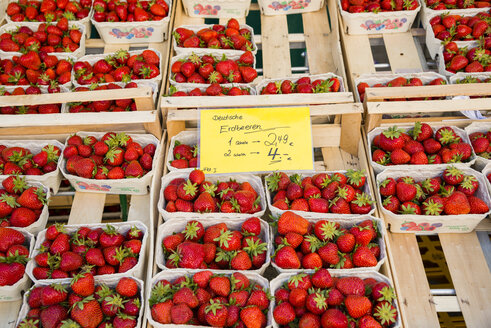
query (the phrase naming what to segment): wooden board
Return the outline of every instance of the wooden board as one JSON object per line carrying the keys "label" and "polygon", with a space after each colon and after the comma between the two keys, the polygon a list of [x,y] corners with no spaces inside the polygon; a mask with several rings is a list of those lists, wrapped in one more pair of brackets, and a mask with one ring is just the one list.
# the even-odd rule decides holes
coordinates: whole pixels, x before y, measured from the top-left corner
{"label": "wooden board", "polygon": [[491,321],[491,274],[477,236],[476,232],[464,234],[439,234],[439,237],[457,296],[458,301],[466,323],[466,326],[470,328],[477,327],[488,327]]}

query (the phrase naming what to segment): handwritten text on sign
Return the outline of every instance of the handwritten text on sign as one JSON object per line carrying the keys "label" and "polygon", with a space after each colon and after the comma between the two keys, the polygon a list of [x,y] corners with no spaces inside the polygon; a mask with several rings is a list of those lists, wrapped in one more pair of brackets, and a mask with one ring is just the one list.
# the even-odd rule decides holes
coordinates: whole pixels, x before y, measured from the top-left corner
{"label": "handwritten text on sign", "polygon": [[200,110],[200,167],[207,173],[260,172],[280,170],[313,170],[312,138],[311,129],[310,112],[308,107],[287,107],[285,108],[252,108],[205,110]]}

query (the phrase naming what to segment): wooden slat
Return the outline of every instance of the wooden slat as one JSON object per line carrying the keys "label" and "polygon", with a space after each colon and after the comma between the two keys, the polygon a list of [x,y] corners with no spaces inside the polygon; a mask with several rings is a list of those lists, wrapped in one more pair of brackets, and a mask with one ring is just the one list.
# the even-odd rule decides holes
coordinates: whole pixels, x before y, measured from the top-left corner
{"label": "wooden slat", "polygon": [[341,122],[341,134],[340,147],[344,150],[351,154],[356,155],[358,154],[358,145],[361,138],[361,133],[360,128],[362,118],[361,114],[346,114],[342,115]]}
{"label": "wooden slat", "polygon": [[476,232],[462,234],[439,234],[441,244],[456,293],[467,327],[471,328],[478,327],[489,327],[491,320],[491,275],[478,239]]}
{"label": "wooden slat", "polygon": [[291,75],[291,64],[288,37],[288,28],[286,15],[272,16],[267,16],[261,15],[262,44],[263,62],[263,74],[265,78],[275,78],[287,76]]}
{"label": "wooden slat", "polygon": [[[373,88],[369,88],[365,89],[367,102],[371,102],[380,101],[386,99],[396,99],[402,97],[408,98],[427,97],[463,96],[487,96],[491,95],[491,89],[487,83],[475,83],[473,84],[443,85],[410,87]],[[489,99],[485,100],[489,105]]]}
{"label": "wooden slat", "polygon": [[415,235],[411,234],[399,234],[389,233],[388,238],[390,241],[392,257],[390,262],[392,271],[394,275],[394,281],[398,295],[403,322],[406,328],[411,327],[417,328],[424,327],[439,327],[439,323],[434,304],[430,291],[417,241]]}
{"label": "wooden slat", "polygon": [[324,6],[320,11],[302,14],[303,20],[303,24],[309,67],[309,74],[318,74],[328,72],[336,72],[336,67],[332,56],[337,56],[341,55],[336,51],[338,49],[332,49],[330,46],[328,37],[330,29],[328,18],[326,14],[326,9]]}
{"label": "wooden slat", "polygon": [[480,98],[478,99],[457,99],[451,100],[429,101],[414,101],[406,102],[402,101],[386,102],[367,102],[367,110],[369,114],[396,114],[416,112],[451,112],[463,110],[487,110],[491,109],[490,100],[485,98]]}
{"label": "wooden slat", "polygon": [[435,305],[436,311],[439,312],[461,312],[460,306],[458,302],[457,297],[453,296],[434,296],[433,298]]}
{"label": "wooden slat", "polygon": [[[161,103],[161,107],[166,108],[196,108],[205,107],[210,108],[227,107],[231,107],[231,102],[249,107],[269,105],[273,106],[290,105],[305,105],[307,101],[311,105],[320,104],[330,104],[353,103],[353,97],[351,92],[337,92],[335,93],[319,93],[310,95],[306,101],[305,95],[301,94],[250,95],[229,97],[216,97],[212,96],[194,97],[163,97]],[[337,106],[331,106],[332,110],[336,111]],[[349,109],[346,105],[343,109]],[[341,112],[339,109],[337,112]]]}
{"label": "wooden slat", "polygon": [[399,72],[422,71],[422,67],[416,46],[412,35],[409,31],[405,33],[401,33],[383,34],[383,37],[392,72],[396,73]]}
{"label": "wooden slat", "polygon": [[129,44],[106,44],[104,47],[104,53],[111,53],[116,52],[116,51],[121,49],[125,50],[129,50],[130,47]]}
{"label": "wooden slat", "polygon": [[69,218],[69,224],[99,223],[101,220],[104,207],[106,195],[102,193],[75,192],[75,194]]}
{"label": "wooden slat", "polygon": [[122,94],[120,89],[104,90],[96,90],[89,92],[79,92],[57,93],[52,94],[30,95],[6,96],[1,96],[1,106],[20,106],[45,104],[92,101],[103,100],[130,99],[143,98],[147,97],[151,98],[153,92],[151,87],[144,86],[144,87],[124,89],[126,90]]}

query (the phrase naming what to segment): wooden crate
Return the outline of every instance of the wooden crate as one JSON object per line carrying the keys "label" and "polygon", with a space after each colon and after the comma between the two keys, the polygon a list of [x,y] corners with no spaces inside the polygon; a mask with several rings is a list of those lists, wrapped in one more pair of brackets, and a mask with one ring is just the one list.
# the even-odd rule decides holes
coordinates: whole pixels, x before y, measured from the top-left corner
{"label": "wooden crate", "polygon": [[[340,93],[308,95],[308,101],[305,95],[294,94],[269,96],[265,95],[226,97],[166,97],[161,99],[161,105],[163,117],[167,117],[167,131],[170,138],[186,128],[186,121],[197,121],[199,113],[196,109],[188,109],[204,106],[208,108],[251,106],[282,106],[303,105],[307,102],[311,104],[311,113],[313,122],[318,122],[317,118],[323,116],[327,118],[326,114],[335,115],[334,125],[321,127],[314,125],[313,132],[319,136],[327,136],[335,134],[341,134],[341,139],[335,141],[329,146],[334,147],[338,146],[352,154],[357,154],[358,141],[360,137],[358,129],[351,128],[360,124],[362,107],[354,103],[352,92],[340,92]],[[342,77],[346,83],[346,78],[339,40],[339,32],[337,24],[330,25],[329,20],[336,23],[336,4],[334,0],[329,0],[327,10],[325,6],[318,12],[302,14],[304,34],[288,34],[287,16],[267,16],[261,15],[261,35],[255,35],[255,43],[261,45],[263,64],[263,78],[280,78],[292,75],[290,49],[293,44],[305,43],[310,74],[318,74],[331,72]],[[186,16],[178,0],[174,26],[203,24],[204,20],[200,18],[193,18]],[[252,4],[250,10],[259,10],[258,4]],[[163,89],[170,86],[169,81]],[[221,23],[225,23],[228,19],[223,19]],[[244,23],[246,19],[242,19],[240,23]],[[342,128],[339,132],[339,123]]]}
{"label": "wooden crate", "polygon": [[[166,131],[161,136],[159,151],[160,161],[155,163],[155,173],[152,180],[151,187],[151,191],[145,195],[132,195],[130,203],[128,217],[128,221],[133,221],[135,220],[143,222],[148,228],[149,237],[146,250],[145,251],[146,265],[153,262],[155,227],[154,223],[158,214],[157,209],[157,204],[159,196],[161,178],[165,161],[166,137]],[[101,223],[106,199],[106,194],[76,192],[72,204],[68,224],[78,224]],[[14,328],[22,302],[22,300],[10,302],[0,302],[0,316],[2,320],[0,327],[5,328]],[[61,140],[67,137],[61,133],[58,137]]]}
{"label": "wooden crate", "polygon": [[[365,123],[366,129],[370,131],[381,123],[384,114],[395,114],[395,115],[420,113],[425,116],[431,115],[437,117],[445,115],[451,118],[466,118],[457,111],[466,110],[491,110],[490,100],[491,90],[487,84],[461,84],[459,85],[427,86],[416,87],[372,88],[366,88],[364,104],[366,110]],[[376,72],[376,64],[374,58],[376,51],[371,43],[382,44],[388,58],[390,70],[383,73],[401,74],[427,71],[427,64],[422,45],[417,39],[425,34],[423,29],[416,29],[403,33],[363,35],[349,35],[344,33],[343,22],[339,20],[341,37],[348,78],[352,90],[356,90],[355,79],[361,75]],[[391,99],[406,98],[458,96],[469,95],[485,96],[489,98],[464,99],[454,100],[450,99],[417,101],[386,101]],[[394,120],[384,118],[383,122],[390,123]]]}
{"label": "wooden crate", "polygon": [[[480,223],[474,232],[461,234],[442,233],[438,235],[454,287],[456,296],[437,296],[441,293],[436,289],[436,296],[432,296],[419,247],[415,234],[387,233],[389,248],[388,254],[396,288],[401,305],[401,310],[405,327],[439,327],[437,312],[462,312],[466,323],[467,327],[486,327],[491,317],[489,311],[485,311],[491,306],[491,275],[487,262],[491,256],[491,243],[489,239],[489,233],[491,229],[491,222],[488,217]],[[469,120],[458,120],[449,122],[445,120],[446,124],[461,126],[469,124]],[[363,131],[367,160],[371,158],[365,131]],[[375,173],[370,166],[369,173],[375,186]],[[379,210],[379,217],[384,218],[383,214]],[[408,123],[409,119],[403,119],[403,123]],[[444,119],[440,117],[440,122]]]}
{"label": "wooden crate", "polygon": [[[119,90],[103,90],[87,92],[70,93],[24,96],[6,96],[0,97],[0,105],[20,105],[61,103],[85,101],[121,99],[135,99],[138,111],[112,113],[108,112],[94,113],[66,113],[43,115],[38,114],[26,115],[0,115],[0,134],[2,138],[14,135],[40,135],[64,133],[74,133],[81,130],[100,131],[106,131],[110,125],[115,131],[147,131],[160,138],[162,134],[160,122],[160,113],[158,103],[153,101],[151,88],[147,87]],[[130,50],[155,49],[161,53],[161,70],[162,76],[167,76],[169,53],[169,40],[159,43],[125,44],[106,44],[100,39],[86,39],[86,54],[99,54],[115,52],[120,49]],[[170,12],[174,13],[175,2]],[[171,29],[173,17],[171,17]],[[161,89],[159,84],[157,90]]]}
{"label": "wooden crate", "polygon": [[[491,255],[491,246],[488,233],[491,229],[491,224],[488,217],[479,225],[475,232],[463,234],[437,234],[439,238],[454,287],[456,296],[432,296],[415,234],[387,234],[388,254],[390,266],[399,300],[404,327],[440,327],[437,312],[462,312],[467,327],[488,327],[491,320],[491,276],[487,261]],[[410,123],[420,120],[427,122],[444,122],[449,125],[465,126],[472,121],[452,112],[463,110],[474,110],[491,109],[490,99],[412,101],[408,102],[391,101],[383,103],[383,99],[462,95],[491,95],[489,85],[430,86],[403,88],[366,88],[365,105],[366,113],[363,133],[367,159],[371,158],[365,134],[377,126]],[[354,91],[354,79],[363,74],[376,72],[375,63],[370,40],[375,39],[384,44],[392,73],[405,73],[422,71],[427,67],[420,43],[415,39],[425,33],[419,28],[405,33],[370,35],[346,35],[341,28],[341,37],[349,81]],[[418,112],[431,113],[437,117],[382,119],[382,114],[400,114],[408,112],[414,114]],[[369,170],[373,183],[376,177],[370,166]],[[443,294],[436,290],[435,295]]]}

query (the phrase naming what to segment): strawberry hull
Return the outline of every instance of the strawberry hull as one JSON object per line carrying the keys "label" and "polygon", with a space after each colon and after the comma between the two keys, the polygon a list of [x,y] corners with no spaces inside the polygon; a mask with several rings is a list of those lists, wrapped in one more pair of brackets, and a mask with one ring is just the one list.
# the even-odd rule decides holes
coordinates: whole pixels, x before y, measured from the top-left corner
{"label": "strawberry hull", "polygon": [[[378,259],[377,265],[373,267],[357,267],[350,269],[335,269],[327,268],[331,274],[337,274],[354,273],[372,271],[379,271],[381,267],[385,262],[387,257],[384,240],[385,234],[385,229],[383,221],[381,219],[371,216],[365,215],[367,216],[362,216],[355,219],[332,219],[328,220],[339,223],[341,227],[349,230],[349,228],[368,219],[375,221],[377,224],[378,231],[380,235],[376,240],[380,248],[380,255]],[[307,269],[284,269],[278,266],[273,259],[271,262],[276,271],[281,274],[286,273],[298,273]],[[310,222],[314,223],[319,220],[313,219],[309,219]],[[274,234],[271,238],[274,244]],[[273,252],[276,251],[276,247],[272,246],[274,247]]]}
{"label": "strawberry hull", "polygon": [[[436,164],[417,165],[413,165],[407,164],[401,165],[385,166],[377,163],[372,160],[371,154],[369,159],[370,163],[376,174],[378,174],[387,169],[391,169],[404,170],[407,172],[414,170],[417,170],[429,168],[442,169],[442,170],[450,164],[451,164],[460,168],[464,167],[468,168],[476,162],[476,156],[473,150],[468,162],[460,163]],[[369,132],[367,136],[368,140],[368,149],[372,149],[373,145],[373,141],[375,137],[381,133],[386,130],[386,128],[378,127]],[[459,128],[454,126],[450,126],[455,132],[459,136],[460,136],[465,143],[471,144],[470,140],[466,132]],[[440,128],[446,125],[430,125],[434,133]],[[397,126],[406,132],[410,130],[414,126]]]}
{"label": "strawberry hull", "polygon": [[[99,275],[93,277],[117,277],[121,278],[125,276],[142,279],[144,275],[144,268],[145,256],[147,252],[147,248],[148,230],[145,224],[139,221],[126,221],[128,222],[114,223],[109,224],[114,226],[118,232],[124,234],[131,229],[131,227],[135,226],[143,232],[143,236],[141,248],[139,255],[137,264],[132,268],[126,272],[122,273],[117,273],[109,275]],[[30,261],[26,268],[26,272],[33,282],[44,282],[46,281],[59,283],[71,280],[69,278],[61,279],[46,279],[40,280],[35,278],[33,272],[34,268],[37,267],[35,261]],[[105,228],[107,224],[81,224],[77,225],[68,225],[64,226],[66,232],[71,234],[76,232],[81,227],[87,227],[91,229],[101,228]],[[39,254],[39,249],[44,241],[46,240],[46,229],[38,233],[36,243],[31,258],[33,258]]]}
{"label": "strawberry hull", "polygon": [[[173,47],[176,54],[177,55],[185,54],[189,55],[198,50],[208,49],[206,48],[189,48],[183,47],[178,45],[174,36],[173,39]],[[245,51],[233,49],[210,49],[215,53],[220,54],[224,54],[227,56],[238,54],[241,54]],[[251,51],[255,56],[257,52],[257,46],[254,40],[254,31],[252,27],[245,24],[241,24],[240,27],[242,29],[246,29],[250,31],[251,38],[250,40],[252,43],[254,48]],[[183,25],[178,28],[184,28],[192,31],[196,33],[202,29],[207,28],[212,29],[213,25]]]}
{"label": "strawberry hull", "polygon": [[[19,146],[19,145],[29,150],[34,154],[40,152],[43,147],[47,145],[53,145],[58,147],[63,152],[64,145],[56,140],[0,140],[0,145],[4,145],[8,147]],[[58,161],[57,168],[55,171],[44,174],[39,176],[31,175],[24,175],[32,181],[38,182],[49,188],[56,194],[60,186],[62,176],[60,173],[60,167],[62,160],[62,153]],[[7,178],[9,175],[0,175],[0,178]]]}
{"label": "strawberry hull", "polygon": [[[84,178],[74,175],[68,173],[66,169],[66,160],[64,157],[60,167],[61,171],[65,178],[69,180],[71,184],[76,191],[112,194],[119,194],[142,195],[147,194],[152,180],[156,164],[161,159],[158,157],[159,151],[159,142],[157,138],[149,134],[128,134],[135,141],[145,145],[150,144],[154,144],[156,147],[155,155],[153,159],[153,163],[152,170],[148,172],[141,178],[123,179],[109,179],[101,180]],[[99,140],[106,132],[77,132],[76,134],[82,137],[90,136],[94,136]]]}
{"label": "strawberry hull", "polygon": [[238,218],[245,219],[253,216],[262,217],[264,214],[267,206],[266,203],[266,197],[262,185],[261,180],[258,176],[250,174],[232,175],[207,175],[206,180],[214,183],[218,181],[226,181],[229,179],[233,179],[240,183],[243,182],[249,182],[260,198],[260,203],[261,211],[252,214],[242,213],[228,213],[214,212],[206,213],[184,212],[169,212],[165,210],[166,202],[163,196],[163,192],[166,186],[173,180],[177,178],[182,178],[187,179],[189,175],[189,172],[172,172],[162,177],[162,180],[160,194],[160,198],[157,206],[160,213],[165,221],[175,218],[185,219],[194,218],[199,220],[202,218],[213,218],[217,219],[228,218]]}
{"label": "strawberry hull", "polygon": [[[483,214],[447,215],[434,216],[430,215],[400,214],[396,214],[384,208],[382,204],[382,198],[379,192],[377,192],[377,202],[381,211],[390,224],[390,231],[396,233],[411,233],[424,234],[447,233],[467,233],[473,231],[480,221],[487,217],[491,211]],[[396,179],[407,176],[413,177],[417,182],[425,179],[442,175],[444,168],[419,168],[416,170],[400,170],[388,169],[377,175],[376,180],[378,186],[384,180],[389,177]],[[476,177],[479,183],[479,187],[474,195],[485,202],[487,206],[491,208],[491,198],[488,190],[486,186],[486,179],[481,173],[466,167],[458,167],[466,175],[472,175]]]}
{"label": "strawberry hull", "polygon": [[[17,327],[22,320],[26,317],[30,309],[28,303],[28,299],[29,291],[36,287],[41,286],[46,286],[51,284],[53,282],[47,281],[39,281],[41,282],[36,282],[30,290],[24,294],[22,306],[20,310],[19,315],[16,322],[15,327]],[[137,324],[134,328],[140,328],[142,325],[142,321],[144,314],[144,283],[143,281],[136,278],[132,278],[136,281],[139,289],[138,296],[141,301],[141,306],[137,319],[136,317]],[[115,288],[121,278],[115,277],[105,277],[99,276],[94,278],[96,286],[103,284],[107,285],[108,287]],[[59,283],[68,289],[70,289],[70,281],[67,281]]]}
{"label": "strawberry hull", "polygon": [[[474,122],[465,128],[467,135],[468,136],[472,134],[472,133],[479,132],[483,132],[485,133],[491,129],[491,124],[482,122]],[[483,157],[476,154],[476,159],[474,167],[477,171],[482,171],[491,161],[490,159],[487,159]],[[491,73],[490,72],[489,77],[491,77]],[[484,170],[483,173],[484,175]]]}
{"label": "strawberry hull", "polygon": [[[183,270],[195,272],[196,270],[179,268],[177,269],[171,269],[165,266],[166,259],[162,247],[162,241],[166,236],[183,231],[187,223],[192,220],[191,218],[186,220],[180,219],[172,219],[159,226],[157,233],[155,253],[155,263],[160,269],[168,271],[174,271]],[[244,270],[239,272],[253,272],[262,275],[268,266],[269,266],[272,252],[272,243],[270,227],[268,223],[260,219],[261,227],[261,233],[259,236],[263,242],[267,244],[266,262],[262,266],[262,267],[256,270]],[[240,231],[242,223],[246,220],[239,218],[199,218],[193,218],[201,223],[205,229],[218,223],[225,223],[229,229]],[[211,271],[218,272],[225,272],[229,270],[210,269]],[[252,217],[255,215],[250,215],[248,216]]]}
{"label": "strawberry hull", "polygon": [[[151,311],[149,304],[149,297],[150,297],[152,288],[161,280],[165,279],[171,282],[182,276],[191,276],[195,273],[201,271],[211,271],[217,274],[222,274],[226,276],[232,275],[235,271],[223,271],[203,270],[199,270],[192,273],[186,270],[178,269],[170,271],[163,271],[154,276],[146,286],[146,293],[147,297],[145,301],[145,315],[151,326],[158,328],[168,328],[172,327],[187,328],[198,328],[211,327],[209,326],[196,325],[178,324],[162,324],[157,322],[152,318]],[[258,284],[266,290],[270,285],[267,279],[257,273],[245,271],[241,271],[250,281]],[[273,303],[271,300],[268,310],[266,327],[271,327],[273,319],[272,320]]]}
{"label": "strawberry hull", "polygon": [[[112,44],[153,43],[160,43],[167,39],[170,19],[172,14],[171,10],[166,17],[160,20],[152,21],[114,22],[98,22],[93,18],[95,11],[93,10],[90,16],[90,20],[92,24],[97,30],[99,34],[106,44]],[[172,7],[172,3],[170,0],[166,2],[170,10]]]}
{"label": "strawberry hull", "polygon": [[[290,211],[296,214],[301,216],[306,219],[342,219],[357,218],[361,216],[360,214],[348,214],[326,213],[310,212],[294,210],[282,210],[274,206],[272,201],[273,197],[272,192],[269,191],[268,183],[265,179],[265,184],[266,196],[269,210],[273,216],[277,217],[287,211]],[[365,193],[367,193],[374,201],[373,193],[371,189],[370,185],[367,181],[360,190]],[[337,172],[345,174],[348,171],[344,170],[337,171],[320,171],[316,172],[316,174],[323,173],[332,174]],[[298,174],[302,179],[306,177],[312,177],[314,174]],[[373,204],[369,213],[365,215],[372,215],[375,211],[375,205]]]}
{"label": "strawberry hull", "polygon": [[[28,226],[23,228],[25,230],[30,233],[35,235],[39,232],[45,228],[48,220],[49,213],[48,208],[48,204],[43,206],[41,213],[39,217],[35,222]],[[46,195],[47,204],[48,203],[50,196],[50,189],[41,183],[30,178],[32,177],[27,175],[25,179],[29,187],[33,186],[35,187],[42,188]],[[0,178],[0,185],[4,179],[6,178]],[[2,177],[7,177],[6,175]]]}
{"label": "strawberry hull", "polygon": [[[69,28],[75,27],[82,32],[82,36],[80,40],[79,48],[72,52],[57,52],[47,53],[50,55],[55,55],[59,58],[63,58],[64,59],[73,57],[77,58],[81,57],[85,55],[86,26],[78,22],[70,21],[69,24]],[[0,29],[0,35],[6,32],[15,31],[22,26],[27,26],[32,30],[36,32],[41,22],[15,22],[4,25]],[[23,54],[19,52],[7,52],[0,50],[0,56],[9,55],[13,55],[20,56]]]}
{"label": "strawberry hull", "polygon": [[[26,290],[30,286],[30,282],[29,278],[27,274],[27,266],[26,268],[26,272],[22,278],[13,285],[9,286],[0,286],[0,301],[14,301],[22,298],[22,292]],[[34,252],[35,239],[34,235],[27,231],[21,228],[11,227],[10,228],[20,231],[25,237],[26,241],[23,245],[29,248],[29,257],[32,258],[33,250]]]}
{"label": "strawberry hull", "polygon": [[[371,278],[375,279],[378,282],[386,282],[389,286],[393,286],[393,284],[389,278],[377,272],[371,272],[345,273],[335,273],[330,271],[332,278],[339,277],[357,277],[362,279]],[[283,288],[284,284],[288,282],[291,277],[297,275],[294,273],[282,273],[270,282],[270,291],[271,295],[275,295],[275,292],[279,289]],[[390,326],[390,328],[398,328],[402,327],[401,317],[401,313],[399,309],[397,300],[392,301],[392,305],[396,308],[398,315],[395,323]],[[273,318],[272,323],[272,328],[278,328],[280,327]],[[312,274],[316,271],[310,270],[305,270],[301,273]],[[277,305],[274,296],[273,298],[273,309]],[[328,309],[332,308],[334,307],[329,306]]]}

